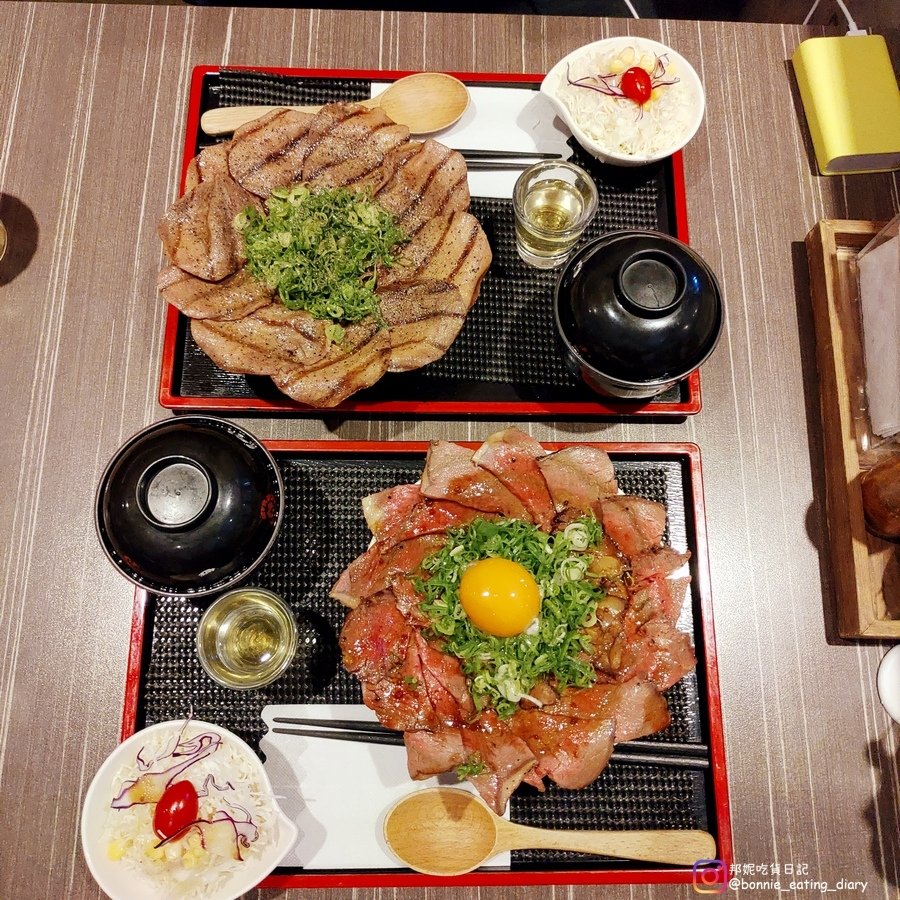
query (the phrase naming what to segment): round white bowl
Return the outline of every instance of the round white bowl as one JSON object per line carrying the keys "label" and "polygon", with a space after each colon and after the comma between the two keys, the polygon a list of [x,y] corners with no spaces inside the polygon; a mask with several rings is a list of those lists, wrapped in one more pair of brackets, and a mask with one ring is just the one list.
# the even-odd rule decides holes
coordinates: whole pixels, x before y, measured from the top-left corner
{"label": "round white bowl", "polygon": [[900,724],[900,643],[888,651],[881,661],[877,674],[877,688],[880,700],[885,710],[896,723]]}
{"label": "round white bowl", "polygon": [[[135,754],[151,735],[166,731],[176,732],[184,725],[183,721],[172,721],[154,725],[136,733],[118,746],[99,768],[84,797],[81,819],[81,837],[82,847],[89,869],[102,890],[113,900],[164,900],[168,895],[163,886],[154,884],[152,880],[136,875],[133,868],[108,858],[102,837],[114,792],[113,785],[116,774],[128,762],[133,761]],[[246,860],[246,865],[234,873],[211,898],[215,900],[234,900],[253,888],[276,867],[297,841],[298,827],[283,814],[274,798],[270,782],[261,762],[251,748],[242,740],[227,730],[206,722],[192,721],[191,727],[213,732],[221,737],[223,741],[248,757],[260,785],[269,796],[276,813],[273,823],[274,835],[260,858]]]}
{"label": "round white bowl", "polygon": [[[668,157],[685,146],[695,134],[703,119],[705,108],[705,92],[697,73],[684,57],[664,44],[646,38],[622,36],[605,39],[583,46],[573,51],[556,63],[543,80],[540,91],[553,105],[581,146],[601,162],[622,166],[637,166],[649,164]],[[634,47],[642,52],[652,53],[658,56],[667,55],[670,62],[675,64],[678,76],[694,97],[693,114],[683,132],[667,146],[652,155],[638,155],[624,154],[601,144],[589,137],[577,123],[566,105],[555,93],[560,77],[565,78],[567,65],[587,53],[617,51],[628,47]]]}

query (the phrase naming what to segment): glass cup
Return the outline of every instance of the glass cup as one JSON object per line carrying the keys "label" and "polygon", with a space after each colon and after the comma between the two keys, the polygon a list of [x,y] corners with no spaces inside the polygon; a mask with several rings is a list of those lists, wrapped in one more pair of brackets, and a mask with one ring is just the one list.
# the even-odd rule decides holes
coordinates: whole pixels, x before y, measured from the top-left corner
{"label": "glass cup", "polygon": [[517,180],[513,193],[516,239],[518,253],[526,263],[541,269],[557,268],[563,263],[593,217],[598,205],[597,187],[589,174],[579,167],[566,161],[556,160],[540,162],[526,169]]}
{"label": "glass cup", "polygon": [[258,688],[269,684],[284,673],[295,656],[298,643],[298,634],[294,615],[282,599],[270,591],[255,586],[230,591],[222,595],[209,606],[200,619],[197,635],[197,651],[202,666],[212,679],[226,687],[234,689]]}

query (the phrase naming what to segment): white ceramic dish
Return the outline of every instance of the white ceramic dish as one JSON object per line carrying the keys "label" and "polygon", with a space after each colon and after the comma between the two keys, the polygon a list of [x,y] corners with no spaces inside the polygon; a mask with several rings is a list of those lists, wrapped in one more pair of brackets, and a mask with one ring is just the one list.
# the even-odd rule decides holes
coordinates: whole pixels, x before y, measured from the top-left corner
{"label": "white ceramic dish", "polygon": [[880,700],[884,708],[894,721],[900,724],[900,645],[897,645],[887,652],[880,663],[877,675],[877,688]]}
{"label": "white ceramic dish", "polygon": [[[555,64],[545,77],[539,90],[553,105],[582,147],[602,162],[623,166],[634,166],[645,165],[665,158],[684,147],[692,138],[701,124],[705,109],[705,93],[697,73],[686,59],[667,46],[650,39],[626,36],[620,36],[597,41],[574,50]],[[691,115],[688,125],[670,144],[651,155],[633,155],[619,152],[596,141],[587,135],[575,119],[567,106],[557,95],[557,89],[560,79],[565,79],[567,66],[584,55],[619,51],[632,46],[641,52],[653,54],[659,57],[665,54],[674,66],[683,86],[691,92]]]}
{"label": "white ceramic dish", "polygon": [[[176,732],[184,725],[183,720],[156,724],[138,732],[118,746],[100,767],[85,795],[81,818],[81,834],[82,848],[90,871],[104,892],[115,900],[163,900],[169,896],[162,886],[136,875],[131,867],[108,858],[102,837],[114,792],[112,786],[117,772],[133,759],[149,736],[168,731]],[[273,821],[274,835],[260,858],[247,858],[246,866],[233,874],[216,892],[208,895],[211,900],[234,900],[253,888],[280,863],[297,841],[298,827],[283,814],[273,796],[270,781],[258,757],[247,744],[231,732],[206,722],[192,721],[191,727],[218,734],[224,742],[247,756],[260,786],[270,795],[276,815]]]}

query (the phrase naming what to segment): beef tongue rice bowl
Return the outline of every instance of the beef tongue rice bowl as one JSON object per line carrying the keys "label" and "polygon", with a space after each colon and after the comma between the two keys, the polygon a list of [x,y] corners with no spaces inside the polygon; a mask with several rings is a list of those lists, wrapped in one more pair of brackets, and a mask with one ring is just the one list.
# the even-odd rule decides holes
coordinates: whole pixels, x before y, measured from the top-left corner
{"label": "beef tongue rice bowl", "polygon": [[430,444],[421,483],[396,486],[363,499],[364,516],[374,536],[370,547],[345,569],[330,594],[350,609],[340,636],[344,666],[360,678],[364,700],[385,726],[404,732],[410,777],[418,780],[451,770],[471,781],[491,808],[501,814],[512,792],[524,781],[543,792],[547,778],[564,788],[579,789],[592,782],[607,765],[614,745],[665,729],[670,718],[663,692],[696,667],[690,637],[675,627],[690,579],[677,576],[689,557],[662,544],[666,523],[665,507],[647,499],[619,494],[611,459],[597,447],[577,445],[552,452],[514,427],[490,436],[477,451],[441,440]]}
{"label": "beef tongue rice bowl", "polygon": [[184,194],[170,207],[158,226],[169,264],[157,278],[161,296],[191,319],[191,336],[216,365],[231,373],[270,376],[278,388],[296,401],[318,407],[332,407],[391,372],[411,371],[441,357],[457,337],[492,259],[488,241],[477,220],[469,212],[466,163],[460,154],[432,140],[410,141],[408,129],[391,121],[381,110],[336,102],[312,114],[280,108],[236,130],[232,140],[205,149],[189,164]]}

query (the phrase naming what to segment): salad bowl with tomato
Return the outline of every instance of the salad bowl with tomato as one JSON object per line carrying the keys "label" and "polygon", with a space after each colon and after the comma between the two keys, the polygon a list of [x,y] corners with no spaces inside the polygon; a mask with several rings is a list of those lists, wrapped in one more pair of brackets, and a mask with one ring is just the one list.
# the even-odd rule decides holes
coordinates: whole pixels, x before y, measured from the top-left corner
{"label": "salad bowl with tomato", "polygon": [[297,827],[280,811],[261,761],[245,742],[220,726],[189,720],[159,723],[134,734],[116,748],[98,770],[84,798],[81,821],[82,848],[90,870],[100,887],[114,900],[158,900],[173,896],[233,900],[254,887],[279,864],[297,840]]}

